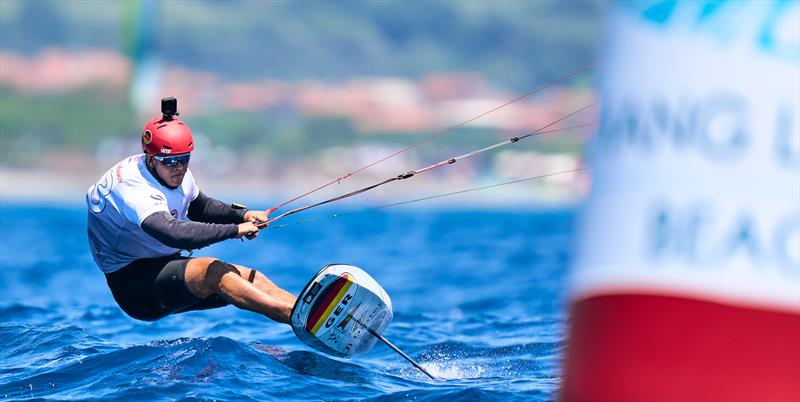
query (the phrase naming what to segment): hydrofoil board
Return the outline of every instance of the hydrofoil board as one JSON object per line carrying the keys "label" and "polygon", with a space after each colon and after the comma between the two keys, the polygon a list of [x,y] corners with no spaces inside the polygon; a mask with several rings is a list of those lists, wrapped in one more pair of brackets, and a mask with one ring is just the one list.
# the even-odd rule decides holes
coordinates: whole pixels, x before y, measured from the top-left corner
{"label": "hydrofoil board", "polygon": [[321,352],[340,357],[350,357],[368,352],[379,339],[431,378],[435,379],[427,371],[383,337],[382,333],[393,319],[392,303],[387,293],[373,278],[360,268],[345,264],[329,264],[318,272],[305,286],[298,297],[291,314],[291,325],[297,337],[305,344]]}

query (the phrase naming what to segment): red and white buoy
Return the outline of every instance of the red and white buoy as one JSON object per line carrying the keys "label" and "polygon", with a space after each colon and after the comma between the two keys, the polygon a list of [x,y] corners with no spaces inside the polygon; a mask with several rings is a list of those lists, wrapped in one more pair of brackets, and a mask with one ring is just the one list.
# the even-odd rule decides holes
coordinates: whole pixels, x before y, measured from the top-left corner
{"label": "red and white buoy", "polygon": [[561,400],[622,401],[779,401],[800,400],[800,9],[799,2],[621,2],[610,4],[609,30],[600,73],[601,125],[590,144],[587,158],[592,172],[592,190],[581,218],[577,256],[570,279],[570,323]]}

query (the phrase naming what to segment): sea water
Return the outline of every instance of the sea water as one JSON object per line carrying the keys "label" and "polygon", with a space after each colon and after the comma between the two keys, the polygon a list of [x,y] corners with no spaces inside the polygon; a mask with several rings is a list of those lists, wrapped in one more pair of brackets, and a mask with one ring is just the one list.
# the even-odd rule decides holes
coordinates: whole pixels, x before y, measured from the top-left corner
{"label": "sea water", "polygon": [[[85,210],[79,206],[16,205],[3,203],[0,216],[0,397],[7,400],[70,399],[154,400],[167,399],[214,400],[509,400],[542,401],[555,399],[560,383],[560,356],[564,347],[565,321],[563,284],[570,261],[574,214],[568,210],[496,210],[396,209],[353,213],[334,219],[268,230],[252,241],[231,240],[193,252],[195,256],[211,256],[260,270],[279,285],[296,294],[313,274],[328,263],[349,263],[365,269],[386,289],[393,301],[395,317],[383,335],[441,380],[431,381],[380,342],[369,353],[347,360],[323,355],[299,343],[289,326],[272,322],[263,316],[231,307],[172,316],[153,323],[132,320],[117,307],[98,268],[94,265],[87,246]],[[326,215],[309,212],[302,218]]]}

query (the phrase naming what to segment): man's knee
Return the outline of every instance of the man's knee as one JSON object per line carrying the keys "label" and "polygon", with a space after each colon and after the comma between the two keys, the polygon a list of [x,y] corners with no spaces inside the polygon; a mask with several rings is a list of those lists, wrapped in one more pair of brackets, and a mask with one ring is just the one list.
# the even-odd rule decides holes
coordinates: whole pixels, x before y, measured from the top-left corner
{"label": "man's knee", "polygon": [[234,266],[217,259],[207,257],[193,258],[187,265],[185,276],[187,284],[193,284],[198,287],[208,290],[218,291],[220,282],[225,274],[232,273],[241,276],[239,270]]}
{"label": "man's knee", "polygon": [[257,278],[265,278],[263,274],[254,269],[238,265],[233,266],[238,270],[240,276],[245,279],[251,283],[255,283]]}
{"label": "man's knee", "polygon": [[225,274],[232,273],[241,276],[241,272],[234,265],[226,263],[220,260],[214,259],[208,264],[208,267],[206,271],[206,275],[208,279],[216,283],[220,281]]}

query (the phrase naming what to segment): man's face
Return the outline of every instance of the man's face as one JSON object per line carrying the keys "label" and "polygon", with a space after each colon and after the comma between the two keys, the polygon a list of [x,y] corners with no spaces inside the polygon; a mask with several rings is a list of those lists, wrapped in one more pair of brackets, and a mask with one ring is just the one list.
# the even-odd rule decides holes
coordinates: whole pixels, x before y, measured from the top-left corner
{"label": "man's face", "polygon": [[190,154],[182,154],[184,155],[161,156],[152,157],[155,169],[160,178],[171,187],[177,187],[181,185],[188,168],[189,158]]}

